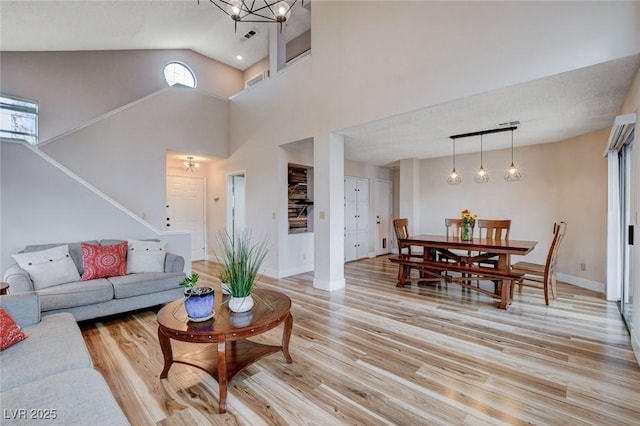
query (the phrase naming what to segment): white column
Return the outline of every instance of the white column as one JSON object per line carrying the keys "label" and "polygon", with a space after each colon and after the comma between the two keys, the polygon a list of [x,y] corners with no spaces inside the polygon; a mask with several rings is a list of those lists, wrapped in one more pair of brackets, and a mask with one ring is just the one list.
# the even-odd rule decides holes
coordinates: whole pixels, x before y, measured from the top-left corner
{"label": "white column", "polygon": [[410,234],[415,234],[420,232],[420,223],[419,204],[420,194],[419,175],[420,169],[419,160],[415,159],[400,160],[399,202],[399,217],[409,219],[409,230]]}
{"label": "white column", "polygon": [[330,291],[338,290],[345,287],[344,270],[344,137],[336,134],[328,134],[325,139],[315,138],[314,143],[314,233],[315,240],[314,255],[314,288]]}
{"label": "white column", "polygon": [[286,42],[284,37],[284,33],[280,31],[280,25],[271,24],[269,30],[269,53],[270,75],[274,75],[286,65]]}

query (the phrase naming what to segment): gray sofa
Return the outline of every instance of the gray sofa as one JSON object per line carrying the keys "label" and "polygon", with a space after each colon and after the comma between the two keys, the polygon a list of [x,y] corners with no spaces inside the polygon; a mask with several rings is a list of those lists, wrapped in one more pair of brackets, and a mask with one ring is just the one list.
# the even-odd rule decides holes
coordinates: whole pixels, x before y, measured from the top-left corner
{"label": "gray sofa", "polygon": [[0,305],[14,320],[28,337],[24,340],[0,352],[0,363],[2,370],[0,377],[0,410],[3,414],[1,424],[6,425],[50,424],[69,425],[129,425],[128,421],[101,374],[95,370],[80,330],[73,316],[69,313],[41,316],[38,296],[34,294],[0,296]]}
{"label": "gray sofa", "polygon": [[[8,294],[37,293],[40,297],[40,305],[43,316],[63,312],[69,312],[79,321],[111,315],[166,303],[183,297],[183,290],[178,284],[185,278],[183,257],[170,253],[166,253],[164,264],[164,272],[138,273],[121,276],[63,283],[55,286],[39,289],[35,288],[28,272],[16,264],[8,268],[4,275],[4,281],[10,284]],[[80,242],[26,246],[20,253],[31,253],[68,244],[70,255],[81,276],[83,271],[82,249]],[[100,241],[86,241],[86,243],[103,246],[116,244],[124,240],[104,240]]]}

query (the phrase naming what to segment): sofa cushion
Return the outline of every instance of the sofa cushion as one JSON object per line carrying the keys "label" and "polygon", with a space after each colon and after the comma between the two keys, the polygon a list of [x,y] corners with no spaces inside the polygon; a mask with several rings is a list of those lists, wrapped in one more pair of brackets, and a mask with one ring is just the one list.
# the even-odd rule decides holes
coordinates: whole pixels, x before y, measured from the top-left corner
{"label": "sofa cushion", "polygon": [[[80,368],[72,371],[51,375],[7,391],[3,390],[1,398],[3,407],[6,411],[2,421],[2,425],[11,425],[40,424],[109,426],[122,425],[128,425],[129,423],[110,390],[105,380],[96,370],[89,368]],[[26,410],[26,418],[19,418],[18,411],[12,418],[10,408],[16,410],[20,408]],[[41,415],[42,418],[32,418],[31,414]]]}
{"label": "sofa cushion", "polygon": [[178,288],[179,284],[184,278],[184,273],[179,272],[173,273],[151,273],[131,274],[124,276],[107,278],[113,285],[114,295],[116,299],[121,299],[146,294],[158,292]]}
{"label": "sofa cushion", "polygon": [[68,246],[64,245],[39,251],[24,253],[20,253],[12,255],[20,267],[28,272],[33,283],[35,290],[41,289],[57,285],[63,283],[79,280],[80,276],[78,270],[69,253]]}
{"label": "sofa cushion", "polygon": [[[21,251],[21,253],[27,253],[45,250],[50,248],[68,245],[69,253],[76,266],[80,275],[84,272],[81,244],[81,242],[75,242],[73,243],[58,243],[48,244],[34,245],[26,246],[24,250]],[[93,244],[98,244],[97,240],[89,240],[84,243]]]}
{"label": "sofa cushion", "polygon": [[78,281],[44,289],[39,291],[41,311],[45,311],[68,308],[104,302],[113,299],[113,288],[110,282],[103,278],[86,281]]}
{"label": "sofa cushion", "polygon": [[3,351],[8,348],[27,338],[26,334],[22,332],[20,328],[9,314],[4,309],[0,308],[0,351]]}
{"label": "sofa cushion", "polygon": [[28,293],[5,295],[0,295],[0,305],[12,318],[21,328],[27,327],[39,323],[41,316],[41,312],[38,293],[33,292]]}
{"label": "sofa cushion", "polygon": [[80,330],[73,316],[68,313],[61,313],[42,317],[39,323],[22,329],[28,338],[20,343],[0,352],[0,363],[2,370],[0,377],[3,404],[5,403],[4,392],[9,389],[57,373],[79,368],[92,367],[92,362],[86,347]]}
{"label": "sofa cushion", "polygon": [[167,244],[166,242],[161,242],[134,240],[128,240],[127,270],[132,273],[164,272],[164,266]]}
{"label": "sofa cushion", "polygon": [[82,243],[84,270],[82,277],[83,281],[114,276],[127,275],[127,264],[126,260],[127,252],[127,242],[123,242],[119,244],[108,246],[93,245]]}

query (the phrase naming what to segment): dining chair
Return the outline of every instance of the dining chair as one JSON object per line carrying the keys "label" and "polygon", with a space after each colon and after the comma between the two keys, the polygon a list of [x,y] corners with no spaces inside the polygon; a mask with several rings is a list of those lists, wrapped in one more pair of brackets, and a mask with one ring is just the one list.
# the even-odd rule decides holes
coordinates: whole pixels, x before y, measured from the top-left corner
{"label": "dining chair", "polygon": [[[545,265],[521,261],[516,263],[511,266],[513,272],[525,273],[524,277],[517,282],[519,288],[518,290],[521,294],[523,285],[525,285],[543,289],[546,306],[550,304],[550,295],[554,300],[557,299],[556,278],[556,267],[559,248],[566,232],[566,222],[554,223],[554,235],[548,253]],[[515,282],[511,289],[511,295],[513,298],[513,293]]]}
{"label": "dining chair", "polygon": [[405,218],[395,219],[393,221],[394,228],[398,245],[398,252],[403,255],[403,251],[406,247],[407,251],[407,255],[411,255],[411,246],[404,241],[409,238],[408,223],[408,219]]}
{"label": "dining chair", "polygon": [[446,218],[445,217],[446,236],[448,237],[459,238],[460,236],[461,230],[463,226],[463,222],[462,219]]}
{"label": "dining chair", "polygon": [[[404,254],[402,250],[406,249],[406,253],[410,256],[423,256],[423,252],[421,247],[417,247],[412,252],[412,246],[405,241],[409,238],[408,219],[404,218],[400,218],[398,219],[394,219],[393,222],[395,232],[398,245],[398,250],[399,254]],[[421,279],[425,279],[424,273],[420,272]],[[410,273],[411,267],[408,267],[409,275]],[[415,252],[417,248],[419,252]]]}
{"label": "dining chair", "polygon": [[[479,219],[476,221],[479,231],[479,237],[494,240],[508,240],[511,226],[511,220],[507,219],[502,219],[498,220],[492,219]],[[481,266],[488,266],[497,267],[498,263],[498,259],[497,256],[481,260],[477,264]],[[498,281],[494,281],[495,290],[497,291],[499,283]]]}
{"label": "dining chair", "polygon": [[491,239],[496,240],[508,240],[510,231],[511,224],[511,220],[499,220],[481,219],[477,219],[477,225],[479,229],[480,237],[481,238]]}
{"label": "dining chair", "polygon": [[404,218],[394,219],[393,222],[394,227],[397,241],[398,241],[398,250],[400,254],[403,254],[402,250],[406,248],[407,250],[407,254],[412,255],[422,256],[423,252],[422,248],[414,246],[413,251],[411,246],[405,242],[407,238],[408,240],[410,233],[409,235],[408,224],[409,224],[408,219]]}

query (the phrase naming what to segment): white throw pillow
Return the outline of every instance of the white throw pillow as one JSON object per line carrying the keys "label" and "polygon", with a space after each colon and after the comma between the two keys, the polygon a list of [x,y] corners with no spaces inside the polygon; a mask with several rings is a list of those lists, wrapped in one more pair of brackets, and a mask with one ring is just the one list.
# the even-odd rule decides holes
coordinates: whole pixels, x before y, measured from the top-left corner
{"label": "white throw pillow", "polygon": [[132,240],[128,240],[127,265],[127,272],[129,273],[164,272],[164,264],[165,260],[167,243],[163,242]]}
{"label": "white throw pillow", "polygon": [[56,285],[80,280],[80,276],[78,270],[69,253],[68,245],[61,246],[35,252],[14,254],[12,256],[21,268],[28,272],[36,290],[38,290]]}

